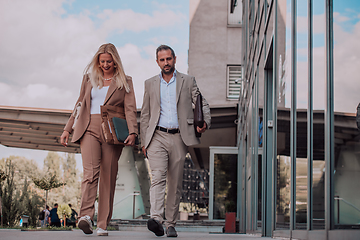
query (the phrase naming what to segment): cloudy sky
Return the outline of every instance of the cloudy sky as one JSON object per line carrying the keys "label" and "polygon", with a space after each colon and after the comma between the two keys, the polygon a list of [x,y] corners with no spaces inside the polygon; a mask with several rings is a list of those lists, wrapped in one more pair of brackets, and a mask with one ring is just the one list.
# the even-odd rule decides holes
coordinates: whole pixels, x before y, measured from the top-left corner
{"label": "cloudy sky", "polygon": [[[164,43],[173,46],[177,56],[177,70],[187,73],[187,57],[189,33],[189,0],[78,0],[0,0],[0,22],[1,26],[0,49],[0,105],[47,108],[64,109],[72,109],[78,94],[83,71],[93,55],[101,44],[111,42],[116,45],[122,59],[126,74],[133,76],[138,108],[141,107],[144,80],[158,73],[154,52],[157,46]],[[335,111],[355,113],[356,106],[360,100],[360,88],[358,71],[360,64],[360,1],[348,0],[334,0],[335,72]],[[314,109],[324,109],[325,104],[324,85],[325,70],[324,59],[324,1],[314,1],[314,85],[315,89]],[[307,65],[306,61],[307,47],[307,16],[306,1],[298,1],[298,108],[307,108]],[[36,160],[41,164],[47,152],[4,147],[0,144],[0,158],[11,155],[19,155]],[[289,83],[286,89],[286,105],[290,105]]]}
{"label": "cloudy sky", "polygon": [[[360,46],[359,42],[360,34],[360,1],[346,0],[334,0],[334,59],[335,99],[335,111],[355,114],[356,108],[360,101],[360,84],[358,71],[360,64]],[[314,109],[319,110],[325,109],[325,16],[325,8],[324,1],[314,1],[313,9],[314,13],[313,23],[314,35],[313,40],[314,48],[313,52],[314,62],[313,70],[314,88]],[[307,14],[307,1],[298,1],[297,10],[298,14],[297,23],[297,45],[298,49],[297,54],[298,59],[297,70],[297,104],[298,108],[307,108],[307,76],[308,72],[307,61],[308,47],[307,25],[308,21]],[[291,101],[291,93],[290,74],[287,74],[287,83],[285,103],[286,107],[290,107]],[[288,28],[287,36],[288,46],[290,46],[290,28]],[[290,23],[290,7],[287,10],[287,23]],[[287,59],[290,55],[290,48],[287,48]],[[287,66],[283,69],[291,69],[288,61]]]}
{"label": "cloudy sky", "polygon": [[[63,109],[72,109],[78,96],[84,69],[101,44],[111,42],[116,46],[122,59],[126,74],[133,77],[138,109],[141,107],[143,94],[143,81],[160,72],[155,60],[155,48],[161,44],[167,44],[173,47],[177,56],[177,70],[187,73],[187,57],[189,33],[189,0],[117,0],[20,0],[0,0],[0,22],[1,26],[0,49],[0,105],[44,108]],[[0,146],[0,158],[9,156],[11,154],[25,156],[41,162],[48,152],[27,150]]]}

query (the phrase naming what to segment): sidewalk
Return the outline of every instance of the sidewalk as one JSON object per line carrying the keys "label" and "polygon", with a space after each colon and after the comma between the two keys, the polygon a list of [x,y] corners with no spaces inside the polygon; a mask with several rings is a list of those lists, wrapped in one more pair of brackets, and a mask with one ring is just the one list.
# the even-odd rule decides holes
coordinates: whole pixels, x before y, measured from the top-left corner
{"label": "sidewalk", "polygon": [[[63,231],[22,231],[18,229],[0,229],[0,240],[37,240],[41,239],[58,240],[76,240],[103,239],[103,240],[108,239],[108,240],[113,239],[119,240],[120,239],[128,240],[135,239],[141,240],[162,239],[170,239],[165,236],[161,237],[157,237],[152,233],[148,231],[109,231],[109,237],[98,237],[96,234],[88,235],[83,234],[81,230]],[[214,234],[210,233],[188,232],[178,232],[178,237],[173,239],[193,240],[197,240],[201,239],[206,240],[261,240],[272,239],[270,238],[263,238],[258,236],[239,234],[222,234],[218,233]]]}

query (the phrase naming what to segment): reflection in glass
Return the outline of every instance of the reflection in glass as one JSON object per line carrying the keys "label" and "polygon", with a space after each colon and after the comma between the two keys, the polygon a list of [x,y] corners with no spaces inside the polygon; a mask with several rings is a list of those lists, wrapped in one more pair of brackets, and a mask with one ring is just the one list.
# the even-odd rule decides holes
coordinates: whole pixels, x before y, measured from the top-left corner
{"label": "reflection in glass", "polygon": [[278,36],[278,79],[276,80],[278,85],[277,102],[277,172],[277,183],[276,216],[276,229],[289,229],[289,223],[290,183],[290,169],[288,169],[290,162],[290,119],[291,93],[291,44],[290,40],[291,32],[291,21],[289,23],[291,11],[291,0],[286,0],[286,8],[281,8],[278,23],[278,27],[280,29]]}
{"label": "reflection in glass", "polygon": [[297,42],[296,51],[296,55],[297,59],[296,64],[296,136],[296,179],[295,177],[296,185],[296,222],[295,229],[302,229],[306,228],[307,216],[307,153],[307,133],[308,125],[307,127],[308,94],[308,27],[308,12],[307,1],[297,1],[297,23],[296,44]]}
{"label": "reflection in glass", "polygon": [[289,156],[280,155],[277,160],[278,162],[277,189],[278,187],[277,194],[278,194],[277,199],[277,211],[276,218],[277,228],[289,228],[290,212],[290,170],[291,162]]}
{"label": "reflection in glass", "polygon": [[[324,169],[325,163],[325,159],[324,155],[325,151],[324,115],[325,109],[325,91],[326,87],[325,82],[325,30],[326,28],[324,18],[325,20],[325,4],[321,1],[313,1],[313,21],[314,25],[313,40],[313,87],[314,91],[313,100],[313,106],[314,112],[313,117],[314,121],[313,128],[313,179],[313,229],[324,229],[325,209],[324,193],[325,189],[324,187],[325,173]],[[320,177],[319,183],[315,181],[316,176]]]}
{"label": "reflection in glass", "polygon": [[307,158],[302,158],[298,156],[296,160],[296,224],[297,222],[296,227],[298,229],[306,229],[307,215],[307,162]]}
{"label": "reflection in glass", "polygon": [[213,212],[214,216],[213,219],[225,219],[225,212],[236,212],[237,200],[237,154],[215,154],[214,157],[214,208]]}
{"label": "reflection in glass", "polygon": [[356,108],[360,101],[360,86],[358,78],[358,72],[360,64],[360,45],[358,45],[360,29],[360,21],[359,17],[360,11],[360,1],[346,1],[334,0],[334,79],[335,133],[335,172],[334,176],[335,204],[335,217],[334,221],[338,228],[350,227],[348,225],[359,228],[360,222],[360,151],[360,136],[359,131],[356,126],[356,117],[355,119]]}

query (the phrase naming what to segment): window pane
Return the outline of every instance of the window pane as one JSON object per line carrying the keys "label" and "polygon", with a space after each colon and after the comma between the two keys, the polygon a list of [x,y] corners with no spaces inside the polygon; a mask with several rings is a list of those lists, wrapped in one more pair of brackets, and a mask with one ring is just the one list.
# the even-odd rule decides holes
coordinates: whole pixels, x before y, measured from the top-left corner
{"label": "window pane", "polygon": [[297,41],[296,52],[297,57],[296,68],[297,71],[296,76],[296,152],[296,175],[295,179],[296,183],[296,229],[306,229],[307,215],[307,160],[307,142],[307,131],[308,125],[307,121],[308,99],[308,12],[307,1],[297,1],[297,24],[296,43]]}
{"label": "window pane", "polygon": [[360,2],[356,1],[334,0],[334,82],[335,86],[334,91],[335,117],[335,172],[334,176],[335,204],[335,223],[340,228],[352,226],[358,228],[360,224],[360,156],[359,152],[360,146],[360,135],[356,125],[356,108],[360,101],[360,85],[359,81],[360,51],[359,39],[360,29]]}
{"label": "window pane", "polygon": [[278,48],[279,54],[278,63],[278,80],[277,111],[277,188],[276,229],[289,229],[290,211],[289,212],[290,197],[290,123],[291,91],[291,44],[290,40],[291,32],[291,9],[290,5],[292,0],[286,0],[286,6],[283,6],[280,10],[283,14],[278,15],[278,27],[279,31],[278,36]]}
{"label": "window pane", "polygon": [[228,78],[227,97],[230,99],[239,99],[239,98],[242,88],[243,81],[242,76],[242,67],[240,66],[228,66]]}
{"label": "window pane", "polygon": [[213,211],[214,215],[213,219],[225,219],[225,212],[236,212],[237,202],[237,154],[215,154],[214,157],[214,207]]}
{"label": "window pane", "polygon": [[242,22],[242,1],[238,0],[237,0],[235,5],[231,6],[232,3],[233,5],[234,0],[228,0],[229,2],[228,20],[228,24],[230,25],[241,24]]}

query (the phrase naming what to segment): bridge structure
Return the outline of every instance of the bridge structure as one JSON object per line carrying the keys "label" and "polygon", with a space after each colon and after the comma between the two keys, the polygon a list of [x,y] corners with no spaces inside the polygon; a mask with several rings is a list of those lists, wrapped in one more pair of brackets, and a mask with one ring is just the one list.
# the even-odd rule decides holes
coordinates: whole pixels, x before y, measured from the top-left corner
{"label": "bridge structure", "polygon": [[[77,154],[81,153],[80,146],[81,145],[69,142],[68,147],[63,147],[60,143],[60,136],[71,114],[72,110],[51,109],[7,106],[0,106],[0,144],[9,147],[61,152],[75,153]],[[144,215],[148,215],[150,210],[149,195],[150,180],[148,163],[140,150],[140,146],[132,147],[125,147],[119,161],[119,169],[115,195],[113,219],[129,219],[138,218]],[[236,146],[236,133],[237,105],[232,106],[215,106],[211,108],[211,113],[212,121],[211,128],[202,135],[201,144],[189,148],[189,152],[196,168],[201,169],[209,169],[209,146]],[[140,112],[138,109],[137,118],[139,124]]]}

